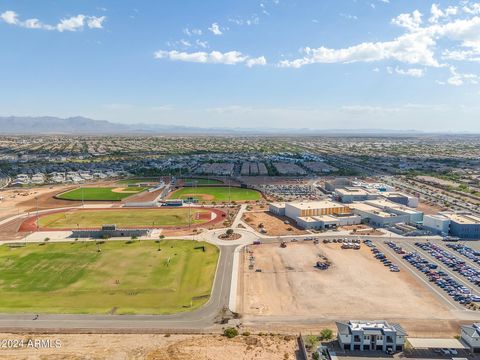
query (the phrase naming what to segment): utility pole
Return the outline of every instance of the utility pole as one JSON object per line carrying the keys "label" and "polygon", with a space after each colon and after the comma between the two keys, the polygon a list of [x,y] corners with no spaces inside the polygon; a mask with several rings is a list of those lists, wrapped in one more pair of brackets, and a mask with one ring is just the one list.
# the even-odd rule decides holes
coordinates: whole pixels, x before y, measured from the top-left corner
{"label": "utility pole", "polygon": [[39,228],[39,222],[38,224],[39,218],[39,214],[38,201],[38,197],[35,197],[36,203],[36,227],[38,232]]}

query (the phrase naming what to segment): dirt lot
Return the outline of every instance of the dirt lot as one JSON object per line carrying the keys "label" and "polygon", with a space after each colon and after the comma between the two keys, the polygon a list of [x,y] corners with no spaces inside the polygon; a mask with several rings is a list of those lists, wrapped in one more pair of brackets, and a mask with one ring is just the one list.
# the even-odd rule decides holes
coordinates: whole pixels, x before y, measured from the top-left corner
{"label": "dirt lot", "polygon": [[[342,250],[338,244],[318,245],[301,243],[295,244],[289,243],[287,249],[282,249],[276,244],[263,245],[250,247],[254,252],[256,269],[260,268],[262,272],[248,270],[248,260],[245,259],[243,281],[240,287],[243,291],[243,303],[240,299],[240,310],[249,315],[266,315],[279,316],[312,315],[333,319],[344,318],[373,318],[390,319],[394,318],[421,319],[449,319],[453,317],[446,305],[421,283],[408,272],[392,273],[373,257],[366,246],[359,250]],[[320,254],[325,255],[333,264],[327,271],[321,271],[313,268]]]}
{"label": "dirt lot", "polygon": [[442,208],[438,206],[428,204],[422,201],[422,203],[421,201],[416,209],[416,210],[421,211],[425,214],[435,214],[442,210]]}
{"label": "dirt lot", "polygon": [[[0,202],[0,220],[20,213],[31,211],[35,211],[37,207],[41,210],[46,209],[50,209],[62,207],[78,206],[80,202],[56,199],[53,197],[58,194],[78,187],[78,185],[53,185],[51,186],[47,186],[28,188],[13,188],[4,190],[0,190],[0,197],[4,197]],[[110,186],[116,182],[112,181],[103,181],[90,184],[90,186]],[[101,203],[110,204],[113,202],[94,202],[101,204]],[[88,184],[84,184],[83,186],[88,186]]]}
{"label": "dirt lot", "polygon": [[228,360],[232,359],[245,360],[249,359],[268,360],[294,360],[297,348],[296,337],[272,336],[240,336],[233,339],[212,335],[173,335],[169,337],[162,335],[116,335],[110,334],[62,335],[26,335],[0,334],[1,339],[41,339],[59,340],[61,346],[57,348],[48,348],[0,349],[0,358],[5,359],[26,359],[30,360],[37,359],[124,359],[173,360]]}
{"label": "dirt lot", "polygon": [[[308,232],[301,229],[292,224],[292,220],[285,217],[278,217],[270,213],[271,212],[262,211],[260,212],[244,212],[242,219],[244,221],[257,231],[261,230],[258,225],[263,224],[267,235],[275,236],[284,235],[295,235],[308,234]],[[285,224],[284,221],[289,221],[291,224]]]}

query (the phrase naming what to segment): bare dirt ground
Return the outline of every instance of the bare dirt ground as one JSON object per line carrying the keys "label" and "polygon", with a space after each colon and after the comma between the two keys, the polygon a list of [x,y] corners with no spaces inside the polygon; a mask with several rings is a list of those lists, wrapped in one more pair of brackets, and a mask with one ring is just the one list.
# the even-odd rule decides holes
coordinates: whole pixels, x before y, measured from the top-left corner
{"label": "bare dirt ground", "polygon": [[419,202],[419,204],[417,208],[415,208],[419,211],[421,211],[425,214],[435,214],[442,210],[442,208],[438,206],[428,204],[422,201],[423,202]]}
{"label": "bare dirt ground", "polygon": [[239,336],[233,339],[229,339],[218,335],[172,335],[168,337],[164,335],[114,334],[28,335],[0,334],[1,339],[42,339],[60,340],[60,348],[46,348],[0,349],[0,355],[1,359],[16,360],[26,359],[30,360],[65,359],[89,359],[93,360],[104,359],[191,360],[228,360],[232,359],[245,360],[249,359],[268,360],[294,360],[297,349],[297,343],[294,336]]}
{"label": "bare dirt ground", "polygon": [[[262,273],[248,269],[248,260],[244,260],[243,275],[243,299],[239,310],[247,315],[289,316],[302,315],[313,315],[333,319],[348,317],[352,318],[411,319],[454,319],[447,306],[428,289],[408,272],[392,273],[373,257],[365,246],[360,250],[342,250],[338,244],[289,244],[285,250],[275,244],[263,245],[251,247],[255,261],[255,269],[261,269]],[[328,270],[323,271],[313,268],[320,254],[325,255],[333,264]]]}
{"label": "bare dirt ground", "polygon": [[353,235],[364,235],[369,236],[378,235],[382,235],[385,233],[384,232],[372,228],[368,226],[363,224],[358,224],[360,225],[354,225],[342,226],[337,229],[342,230],[346,230],[346,231],[350,230],[350,234]]}
{"label": "bare dirt ground", "polygon": [[[6,218],[29,210],[36,207],[36,196],[38,199],[38,204],[39,208],[45,208],[50,205],[64,206],[67,204],[72,205],[71,202],[52,199],[55,194],[66,191],[68,189],[72,187],[62,185],[60,186],[41,187],[33,188],[15,188],[3,190],[0,190],[0,197],[4,197],[0,204],[0,219]],[[47,199],[56,200],[51,202]]]}
{"label": "bare dirt ground", "polygon": [[[267,235],[275,236],[286,235],[297,235],[308,234],[308,232],[297,227],[292,221],[292,220],[285,217],[278,217],[269,212],[265,211],[260,211],[258,212],[245,212],[242,217],[243,222],[244,221],[257,231],[261,230],[258,225],[263,224],[265,230]],[[284,221],[289,221],[289,224],[285,224]]]}

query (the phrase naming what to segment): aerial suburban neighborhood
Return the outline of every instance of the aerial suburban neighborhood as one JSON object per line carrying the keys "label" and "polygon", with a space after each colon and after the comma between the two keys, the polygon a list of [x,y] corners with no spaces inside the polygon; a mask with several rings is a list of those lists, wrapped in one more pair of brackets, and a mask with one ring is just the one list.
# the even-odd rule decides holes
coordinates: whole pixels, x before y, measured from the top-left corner
{"label": "aerial suburban neighborhood", "polygon": [[[68,332],[81,328],[117,330],[127,326],[142,332],[152,327],[135,316],[146,316],[155,322],[155,331],[197,333],[202,330],[244,334],[281,333],[300,339],[298,350],[308,358],[347,358],[357,353],[390,356],[470,356],[479,351],[480,295],[480,246],[475,240],[480,238],[480,165],[477,151],[466,152],[461,143],[473,141],[458,135],[456,149],[443,149],[444,136],[384,137],[314,137],[256,137],[209,136],[209,148],[188,146],[191,137],[123,137],[122,143],[136,144],[136,151],[118,149],[115,136],[2,136],[2,187],[0,201],[1,271],[9,280],[0,286],[9,295],[0,302],[0,327],[57,329],[52,313],[70,320],[63,325]],[[395,156],[415,166],[415,170],[385,166],[386,153],[369,151],[386,142],[397,144]],[[49,284],[32,286],[27,283],[37,273],[57,272]],[[424,153],[410,153],[410,147],[421,147],[431,142],[437,156],[426,159]],[[26,257],[37,259],[30,265],[5,265]],[[38,318],[15,318],[16,313],[38,314]],[[363,151],[352,153],[348,149],[361,142]],[[116,257],[126,261],[112,273]],[[98,316],[98,322],[85,317],[85,313]],[[128,253],[145,254],[135,260]],[[281,346],[293,346],[290,339]],[[157,146],[164,151],[151,152]],[[25,297],[37,299],[25,303]],[[130,271],[143,268],[139,274]]]}

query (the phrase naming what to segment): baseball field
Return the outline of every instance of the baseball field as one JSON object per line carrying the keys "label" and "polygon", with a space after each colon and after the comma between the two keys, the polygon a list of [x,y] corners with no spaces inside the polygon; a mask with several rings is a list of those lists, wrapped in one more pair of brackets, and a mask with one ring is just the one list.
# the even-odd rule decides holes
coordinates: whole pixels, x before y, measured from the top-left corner
{"label": "baseball field", "polygon": [[25,247],[15,248],[0,245],[0,312],[59,313],[126,314],[167,314],[194,310],[207,302],[210,294],[215,273],[219,252],[217,248],[210,244],[184,240],[167,240],[158,242],[150,241],[121,242],[117,241],[99,244],[99,252],[94,242],[87,242],[30,244]]}
{"label": "baseball field", "polygon": [[138,193],[142,192],[147,189],[143,187],[86,187],[82,188],[79,188],[56,195],[56,198],[64,200],[89,201],[120,201],[125,198]]}
{"label": "baseball field", "polygon": [[131,185],[143,183],[159,183],[160,179],[161,178],[148,177],[146,178],[139,178],[125,179],[119,180],[116,182],[117,184],[126,185]]}
{"label": "baseball field", "polygon": [[170,196],[170,198],[181,199],[193,198],[201,202],[217,202],[240,201],[253,201],[262,199],[261,195],[258,191],[250,189],[235,187],[187,187],[174,191]]}
{"label": "baseball field", "polygon": [[162,208],[148,209],[127,209],[113,209],[83,210],[77,209],[52,213],[41,216],[38,221],[39,228],[48,229],[70,229],[79,227],[82,228],[98,228],[105,224],[115,224],[119,227],[129,227],[184,226],[203,223],[211,220],[211,211],[204,209],[175,208],[171,209]]}
{"label": "baseball field", "polygon": [[223,182],[219,180],[214,179],[202,178],[184,178],[186,179],[181,179],[186,183],[195,183],[199,185],[212,185],[223,184]]}

